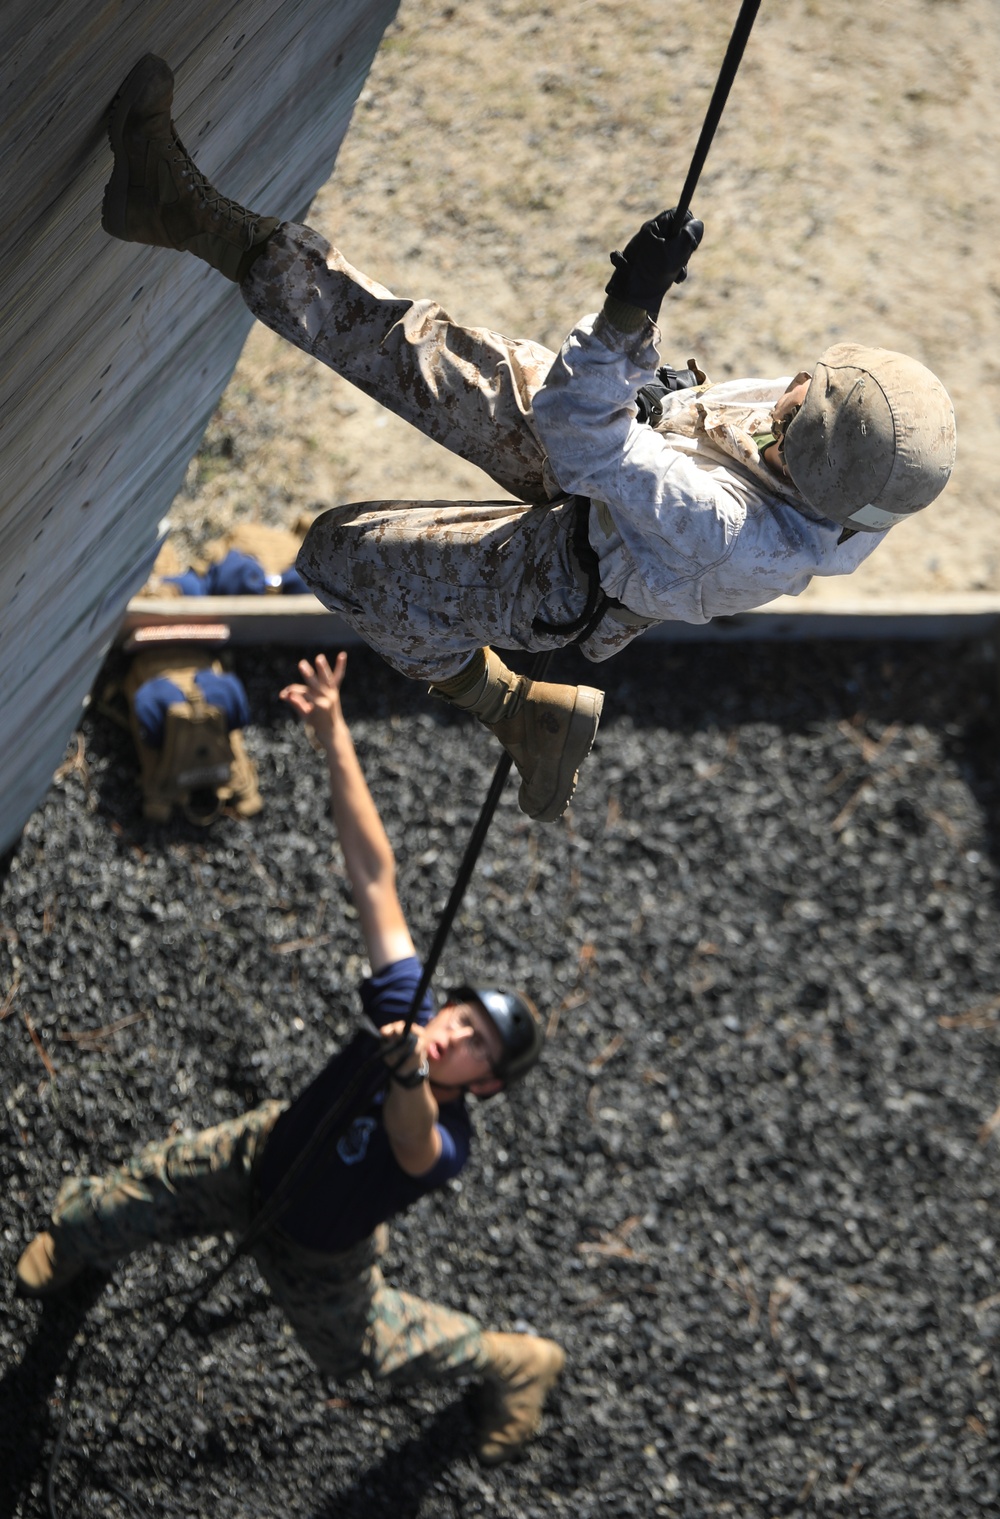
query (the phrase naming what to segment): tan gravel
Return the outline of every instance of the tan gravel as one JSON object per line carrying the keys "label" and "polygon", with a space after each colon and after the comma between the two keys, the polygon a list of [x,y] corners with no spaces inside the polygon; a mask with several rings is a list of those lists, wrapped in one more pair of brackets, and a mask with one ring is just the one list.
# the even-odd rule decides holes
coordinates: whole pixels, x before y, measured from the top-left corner
{"label": "tan gravel", "polygon": [[[860,7],[845,0],[790,0],[763,6],[693,205],[708,229],[690,281],[664,305],[662,353],[667,361],[696,355],[712,377],[787,373],[806,366],[831,341],[850,339],[908,350],[939,373],[954,397],[959,423],[959,461],[952,483],[934,507],[901,528],[853,579],[814,586],[809,597],[1000,589],[1000,541],[990,468],[1000,440],[1000,264],[997,253],[997,16],[995,0],[895,0]],[[400,293],[436,296],[457,318],[557,344],[576,318],[599,305],[611,249],[679,193],[738,6],[734,0],[679,0],[656,8],[590,0],[541,6],[521,0],[465,0],[461,6],[406,0],[384,40],[331,179],[308,217],[356,263]],[[252,335],[173,513],[182,552],[244,515],[276,523],[339,501],[402,497],[494,498],[502,493],[484,476],[431,443],[259,327]]]}

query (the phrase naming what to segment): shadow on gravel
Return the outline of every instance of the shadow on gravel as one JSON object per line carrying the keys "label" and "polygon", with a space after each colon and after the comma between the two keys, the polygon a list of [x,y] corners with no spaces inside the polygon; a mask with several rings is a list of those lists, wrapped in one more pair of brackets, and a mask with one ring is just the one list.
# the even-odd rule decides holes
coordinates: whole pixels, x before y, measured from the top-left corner
{"label": "shadow on gravel", "polygon": [[415,1519],[421,1511],[425,1496],[440,1476],[458,1460],[468,1459],[473,1430],[467,1412],[467,1398],[460,1397],[439,1412],[415,1435],[402,1444],[387,1450],[375,1464],[362,1469],[348,1485],[326,1491],[308,1519],[370,1519],[374,1515],[391,1513],[394,1519]]}
{"label": "shadow on gravel", "polygon": [[[606,684],[607,695],[599,744],[607,742],[615,724],[624,721],[639,731],[662,727],[689,738],[715,729],[731,735],[748,724],[765,724],[786,735],[809,735],[831,721],[856,739],[858,752],[845,782],[845,790],[870,778],[870,751],[885,740],[884,762],[891,764],[908,730],[936,734],[943,759],[954,765],[981,810],[982,839],[992,860],[1000,862],[1000,776],[996,759],[1000,737],[1000,684],[994,648],[980,638],[950,641],[807,643],[664,644],[632,647],[619,665],[591,666],[574,653],[564,655],[556,679]],[[898,804],[900,825],[923,826],[919,809],[903,797]]]}
{"label": "shadow on gravel", "polygon": [[1000,749],[1000,688],[997,684],[995,671],[989,671],[978,701],[964,704],[953,720],[945,725],[942,734],[942,751],[957,768],[981,810],[984,842],[992,859],[1000,863],[1000,769],[996,760]]}
{"label": "shadow on gravel", "polygon": [[0,1516],[14,1515],[44,1457],[46,1444],[55,1434],[60,1410],[71,1388],[66,1386],[56,1400],[53,1396],[58,1378],[68,1369],[71,1382],[78,1362],[70,1357],[73,1344],[107,1279],[98,1273],[90,1273],[56,1300],[43,1303],[33,1339],[29,1343],[22,1359],[6,1371],[0,1381]]}

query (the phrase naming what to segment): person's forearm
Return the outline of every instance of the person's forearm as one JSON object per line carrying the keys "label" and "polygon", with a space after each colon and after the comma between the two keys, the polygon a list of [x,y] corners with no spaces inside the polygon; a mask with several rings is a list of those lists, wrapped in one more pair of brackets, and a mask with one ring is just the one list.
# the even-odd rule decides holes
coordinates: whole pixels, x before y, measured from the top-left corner
{"label": "person's forearm", "polygon": [[363,774],[340,703],[340,688],[346,668],[346,654],[341,650],[332,669],[325,655],[317,654],[315,668],[306,659],[298,662],[302,682],[286,686],[281,694],[307,723],[327,759],[333,817],[373,971],[413,955],[413,943],[397,896],[395,861],[392,848]]}
{"label": "person's forearm", "polygon": [[637,347],[629,346],[623,337],[619,347],[611,348],[601,340],[590,321],[585,321],[567,337],[540,390],[533,397],[534,422],[559,485],[566,491],[602,500],[614,500],[616,480],[637,426],[635,400],[639,387],[654,377],[658,356],[653,345],[639,341]]}
{"label": "person's forearm", "polygon": [[346,723],[341,719],[323,736],[328,765],[333,817],[341,844],[348,875],[355,890],[360,891],[375,882],[394,881],[395,865],[393,851],[360,766],[352,738]]}
{"label": "person's forearm", "polygon": [[402,1087],[398,1082],[390,1081],[383,1107],[383,1124],[395,1157],[404,1170],[413,1175],[423,1174],[433,1166],[440,1152],[440,1137],[437,1131],[438,1105],[427,1081],[413,1088]]}

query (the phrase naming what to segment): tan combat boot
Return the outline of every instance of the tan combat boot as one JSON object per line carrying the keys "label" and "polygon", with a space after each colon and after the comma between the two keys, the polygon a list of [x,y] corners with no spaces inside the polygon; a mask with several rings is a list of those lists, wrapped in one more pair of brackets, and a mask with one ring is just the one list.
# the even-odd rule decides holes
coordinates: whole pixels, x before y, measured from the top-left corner
{"label": "tan combat boot", "polygon": [[522,778],[518,801],[522,811],[543,823],[559,818],[570,802],[577,782],[578,769],[593,746],[605,696],[601,690],[535,681],[510,671],[492,649],[486,648],[460,675],[431,687],[431,692],[478,716],[510,754]]}
{"label": "tan combat boot", "polygon": [[173,97],[173,74],[165,61],[149,53],[131,71],[112,104],[108,132],[115,160],[112,176],[104,192],[102,224],[106,232],[121,240],[191,252],[230,279],[239,283],[280,220],[262,217],[219,195],[195,166],[176,133],[170,115]]}
{"label": "tan combat boot", "polygon": [[16,1266],[16,1277],[18,1289],[23,1295],[40,1298],[55,1294],[69,1285],[83,1270],[82,1266],[59,1261],[54,1239],[50,1233],[42,1232],[33,1239],[22,1254]]}
{"label": "tan combat boot", "polygon": [[496,1465],[517,1455],[523,1446],[538,1431],[544,1400],[565,1366],[565,1354],[559,1345],[550,1340],[529,1335],[486,1332],[482,1336],[489,1363],[485,1371],[484,1407],[479,1426],[478,1458],[484,1465]]}

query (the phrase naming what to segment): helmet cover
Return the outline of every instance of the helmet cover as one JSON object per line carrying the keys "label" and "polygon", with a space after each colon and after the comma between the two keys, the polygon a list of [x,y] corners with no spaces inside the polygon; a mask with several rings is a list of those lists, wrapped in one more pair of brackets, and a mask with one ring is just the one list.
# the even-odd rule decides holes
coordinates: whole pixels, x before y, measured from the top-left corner
{"label": "helmet cover", "polygon": [[804,401],[784,433],[784,461],[794,484],[811,507],[829,519],[860,531],[879,532],[919,511],[937,497],[948,482],[956,457],[955,411],[943,385],[922,363],[894,351],[855,344],[837,344],[827,349],[818,360]]}

